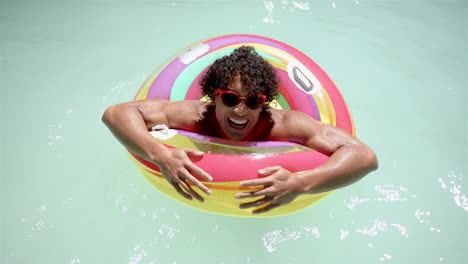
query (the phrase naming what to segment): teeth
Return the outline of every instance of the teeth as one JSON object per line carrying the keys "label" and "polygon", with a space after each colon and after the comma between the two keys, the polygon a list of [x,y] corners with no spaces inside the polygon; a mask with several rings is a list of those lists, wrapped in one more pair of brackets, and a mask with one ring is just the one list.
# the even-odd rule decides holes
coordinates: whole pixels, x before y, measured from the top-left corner
{"label": "teeth", "polygon": [[247,120],[238,120],[230,118],[229,119],[230,121],[238,125],[243,125],[247,123]]}

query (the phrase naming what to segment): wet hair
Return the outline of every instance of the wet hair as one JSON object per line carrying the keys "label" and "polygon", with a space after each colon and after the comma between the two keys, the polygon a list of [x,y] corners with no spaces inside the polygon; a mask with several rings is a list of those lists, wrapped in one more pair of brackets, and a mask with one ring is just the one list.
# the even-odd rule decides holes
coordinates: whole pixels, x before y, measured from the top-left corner
{"label": "wet hair", "polygon": [[267,103],[272,101],[277,96],[278,83],[279,81],[271,64],[269,63],[259,55],[252,46],[241,46],[233,51],[232,53],[216,60],[202,77],[200,81],[203,96],[207,96],[213,100],[214,98],[214,92],[216,88],[226,89],[234,76],[239,74],[242,83],[250,93],[256,93],[265,95]]}

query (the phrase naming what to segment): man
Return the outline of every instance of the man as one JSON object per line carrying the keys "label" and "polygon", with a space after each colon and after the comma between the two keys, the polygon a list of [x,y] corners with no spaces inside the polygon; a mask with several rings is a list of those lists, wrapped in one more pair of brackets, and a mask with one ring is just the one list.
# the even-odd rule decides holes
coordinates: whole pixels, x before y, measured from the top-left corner
{"label": "man", "polygon": [[235,140],[255,141],[266,140],[278,140],[295,142],[331,154],[329,160],[321,166],[312,170],[294,174],[279,166],[265,168],[259,171],[260,178],[241,182],[240,187],[263,186],[258,190],[235,194],[237,198],[261,197],[251,202],[239,204],[241,208],[255,207],[254,213],[262,213],[291,202],[299,195],[309,193],[319,193],[333,190],[353,183],[378,167],[377,159],[373,151],[363,143],[340,129],[317,121],[302,112],[272,109],[266,104],[272,101],[277,94],[278,80],[271,65],[256,53],[253,48],[244,46],[237,49],[230,55],[216,60],[201,80],[202,94],[210,98],[212,102],[192,101],[179,101],[175,102],[153,99],[124,103],[108,107],[103,116],[103,121],[126,148],[144,159],[157,165],[164,176],[180,194],[189,199],[195,198],[203,202],[203,198],[191,186],[195,186],[207,194],[212,192],[191,174],[194,173],[209,182],[213,178],[193,163],[192,159],[202,158],[203,152],[181,148],[169,149],[152,137],[147,131],[155,125],[164,124],[171,128],[182,129],[203,134]]}

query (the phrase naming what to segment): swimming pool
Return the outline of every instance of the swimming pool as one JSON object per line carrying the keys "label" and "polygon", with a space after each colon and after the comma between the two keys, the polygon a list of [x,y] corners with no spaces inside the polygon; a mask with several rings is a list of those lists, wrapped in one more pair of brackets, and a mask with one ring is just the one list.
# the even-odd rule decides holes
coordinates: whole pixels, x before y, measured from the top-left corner
{"label": "swimming pool", "polygon": [[[366,1],[362,0],[272,1],[153,1],[149,0],[45,1],[13,0],[0,3],[0,79],[2,95],[2,238],[0,259],[5,263],[251,263],[468,263],[468,225],[467,176],[468,153],[466,73],[468,69],[467,32],[467,5],[465,1]],[[380,168],[360,182],[335,192],[316,205],[293,215],[267,219],[248,219],[214,215],[189,208],[155,191],[129,160],[125,152],[100,121],[101,114],[109,105],[130,100],[151,71],[179,49],[207,37],[235,33],[257,34],[277,39],[295,47],[311,57],[330,75],[342,92],[353,115],[358,137],[370,145],[379,156]]]}

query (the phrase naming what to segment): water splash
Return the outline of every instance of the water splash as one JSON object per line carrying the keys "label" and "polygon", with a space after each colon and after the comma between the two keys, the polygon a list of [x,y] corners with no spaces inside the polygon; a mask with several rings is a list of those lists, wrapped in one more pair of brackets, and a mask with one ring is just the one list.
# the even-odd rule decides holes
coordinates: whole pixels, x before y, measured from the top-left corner
{"label": "water splash", "polygon": [[63,126],[63,122],[73,113],[73,109],[71,108],[66,108],[64,112],[65,116],[58,122],[54,124],[49,124],[48,126],[49,130],[48,137],[47,145],[50,147],[60,143],[64,142],[64,137],[61,130]]}
{"label": "water splash", "polygon": [[148,256],[148,252],[144,249],[142,249],[142,245],[137,245],[132,249],[136,252],[135,255],[134,255],[130,257],[129,258],[128,264],[137,264],[141,262],[144,258]]}
{"label": "water splash", "polygon": [[400,233],[403,236],[408,237],[408,233],[407,228],[400,224],[391,224],[391,226],[396,228]]}
{"label": "water splash", "polygon": [[[292,2],[294,8],[297,9],[306,10],[310,10],[309,3],[307,2],[303,2],[291,1],[291,4]],[[282,1],[287,3],[289,1]]]}
{"label": "water splash", "polygon": [[292,1],[286,0],[278,1],[264,0],[263,3],[267,11],[267,16],[262,20],[266,23],[274,24],[278,24],[281,22],[275,18],[274,17],[274,11],[277,6],[281,7],[281,10],[286,10],[290,12],[294,12],[296,10],[310,10],[309,2],[299,1]]}
{"label": "water splash", "polygon": [[384,202],[403,202],[407,201],[411,198],[415,198],[417,196],[409,193],[409,189],[401,185],[392,185],[386,184],[388,185],[378,185],[374,186],[374,190],[376,191],[379,196],[374,198],[361,198],[356,196],[352,196],[348,201],[345,201],[346,206],[351,210],[360,205],[371,201]]}
{"label": "water splash", "polygon": [[361,198],[354,196],[353,196],[346,202],[345,202],[347,206],[350,210],[353,209],[359,205],[360,205],[367,202],[372,200],[373,199],[365,198]]}
{"label": "water splash", "polygon": [[127,80],[120,81],[115,85],[114,85],[106,95],[102,96],[101,101],[102,105],[112,105],[118,103],[122,101],[122,97],[127,98],[127,99],[133,97],[133,92],[146,78],[150,74],[147,72],[143,72],[138,75],[140,76]]}
{"label": "water splash", "polygon": [[80,259],[76,257],[74,257],[70,260],[69,264],[74,264],[81,263]]}
{"label": "water splash", "polygon": [[174,227],[167,225],[162,225],[158,230],[155,238],[146,243],[141,243],[134,245],[132,249],[133,253],[128,259],[128,264],[149,263],[160,263],[155,259],[154,255],[157,255],[157,250],[160,250],[162,247],[167,248],[171,247],[169,242],[172,241],[180,230]]}
{"label": "water splash", "polygon": [[[116,196],[114,200],[114,208],[115,208],[119,209],[122,213],[126,213],[131,209],[129,206],[134,199],[140,199],[144,200],[148,198],[147,194],[138,192],[133,184],[129,184],[126,188],[116,193]],[[142,209],[132,208],[132,211],[138,210],[137,214],[141,219],[146,218],[149,214],[149,213]],[[158,216],[153,212],[151,216],[152,218],[156,218]],[[124,172],[119,175],[125,175],[125,172]]]}
{"label": "water splash", "polygon": [[[424,224],[426,225],[430,223],[431,222],[427,219],[431,216],[431,213],[428,211],[424,211],[420,209],[417,209],[415,213],[415,216],[418,221],[420,224]],[[432,232],[435,232],[440,233],[441,231],[439,228],[432,226],[428,229]]]}
{"label": "water splash", "polygon": [[463,187],[461,183],[463,179],[463,174],[461,173],[457,175],[454,171],[449,171],[447,177],[445,178],[439,178],[438,181],[443,189],[447,189],[453,196],[453,201],[455,202],[456,206],[461,208],[462,210],[467,211],[468,211],[468,200],[466,195],[462,193],[462,187]]}
{"label": "water splash", "polygon": [[24,217],[22,217],[19,222],[27,226],[29,225],[30,226],[29,230],[31,231],[25,236],[28,238],[32,238],[34,233],[42,232],[50,230],[54,228],[54,225],[50,224],[48,219],[47,218],[46,213],[48,209],[48,205],[44,204],[36,208],[36,214],[32,215],[30,218]]}
{"label": "water splash", "polygon": [[302,226],[300,231],[291,230],[287,228],[275,230],[265,233],[260,237],[263,242],[264,246],[269,253],[273,252],[277,250],[279,245],[280,244],[287,241],[300,239],[302,237],[307,237],[312,236],[316,238],[320,238],[320,233],[317,227],[306,226]]}
{"label": "water splash", "polygon": [[359,234],[371,236],[376,236],[380,233],[385,232],[387,232],[391,230],[395,230],[403,236],[408,238],[408,232],[406,227],[400,224],[392,224],[382,220],[372,220],[370,226],[365,227],[358,229],[354,230]]}
{"label": "water splash", "polygon": [[429,211],[425,212],[419,209],[417,209],[415,213],[415,215],[419,223],[423,224],[424,223],[429,223],[429,220],[425,220],[424,217],[426,216],[430,216],[430,212]]}
{"label": "water splash", "polygon": [[306,233],[305,237],[306,236],[310,236],[311,235],[315,237],[316,238],[320,238],[321,235],[319,231],[318,227],[314,227],[316,226],[312,227],[301,227]]}
{"label": "water splash", "polygon": [[268,252],[273,252],[277,250],[279,244],[286,241],[299,239],[301,237],[301,233],[297,231],[286,229],[280,229],[276,230],[263,234],[261,238],[263,241],[263,243]]}
{"label": "water splash", "polygon": [[[321,238],[321,234],[318,227],[314,226],[301,226],[299,230],[293,230],[288,228],[278,229],[265,233],[260,237],[266,250],[270,253],[276,251],[283,242],[295,240],[304,240],[310,237],[317,239]],[[408,228],[402,224],[398,223],[390,223],[383,220],[376,219],[371,221],[369,225],[352,230],[344,228],[339,229],[338,238],[343,241],[347,239],[354,234],[357,234],[374,237],[382,233],[388,233],[395,232],[399,234],[403,237],[409,237]],[[375,248],[375,246],[371,243],[367,243],[368,248]]]}
{"label": "water splash", "polygon": [[266,17],[262,20],[266,23],[270,23],[272,24],[276,23],[280,23],[275,21],[273,18],[273,10],[275,7],[273,3],[273,1],[263,1],[263,2],[268,13],[267,17]]}
{"label": "water splash", "polygon": [[383,257],[380,258],[380,261],[383,262],[389,260],[393,259],[392,258],[392,256],[386,253],[383,254]]}
{"label": "water splash", "polygon": [[344,240],[349,234],[349,231],[348,230],[340,229],[340,240]]}
{"label": "water splash", "polygon": [[388,228],[388,223],[384,221],[380,220],[373,220],[372,223],[373,224],[369,227],[364,227],[360,229],[356,229],[356,232],[365,235],[375,236],[379,234],[381,232],[386,232]]}
{"label": "water splash", "polygon": [[172,239],[174,238],[176,233],[180,231],[179,230],[175,228],[171,227],[167,225],[163,225],[158,231],[160,234],[170,239]]}

